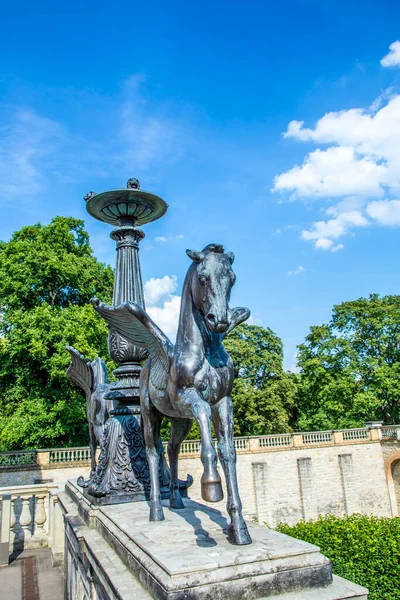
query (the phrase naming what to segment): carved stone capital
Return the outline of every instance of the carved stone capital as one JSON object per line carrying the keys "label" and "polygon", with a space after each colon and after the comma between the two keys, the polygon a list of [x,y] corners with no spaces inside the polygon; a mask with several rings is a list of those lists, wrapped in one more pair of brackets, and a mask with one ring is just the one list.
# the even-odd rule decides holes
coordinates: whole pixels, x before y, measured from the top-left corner
{"label": "carved stone capital", "polygon": [[138,249],[138,244],[145,236],[142,230],[129,225],[125,225],[116,229],[111,232],[110,236],[116,243],[116,247],[117,251],[121,248],[125,247]]}

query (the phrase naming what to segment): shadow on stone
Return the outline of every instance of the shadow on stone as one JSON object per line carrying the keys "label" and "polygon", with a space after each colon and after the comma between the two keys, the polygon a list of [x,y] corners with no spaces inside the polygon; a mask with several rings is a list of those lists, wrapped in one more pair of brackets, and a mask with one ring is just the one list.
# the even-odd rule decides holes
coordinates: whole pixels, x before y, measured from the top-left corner
{"label": "shadow on stone", "polygon": [[196,538],[196,544],[200,547],[213,547],[217,545],[216,540],[203,528],[201,519],[196,515],[196,511],[204,513],[210,519],[227,535],[228,531],[228,525],[227,520],[219,510],[203,505],[194,501],[190,501],[190,506],[185,506],[185,509],[170,509],[173,513],[182,518],[190,525],[193,527]]}

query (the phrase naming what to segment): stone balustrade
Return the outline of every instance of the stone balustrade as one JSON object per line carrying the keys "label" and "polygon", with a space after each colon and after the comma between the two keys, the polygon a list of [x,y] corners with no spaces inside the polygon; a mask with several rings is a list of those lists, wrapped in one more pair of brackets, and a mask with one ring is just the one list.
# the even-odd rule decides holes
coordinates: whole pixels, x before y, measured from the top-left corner
{"label": "stone balustrade", "polygon": [[[235,437],[235,446],[237,453],[256,453],[293,448],[360,443],[374,441],[381,441],[400,440],[400,425],[388,425],[388,426],[312,432],[299,432],[259,436]],[[76,465],[87,466],[90,462],[90,447],[78,447],[76,448],[68,448],[20,451],[0,453],[0,472],[5,470],[66,467],[68,465]],[[191,457],[200,455],[200,440],[187,440],[181,444],[181,455]],[[166,450],[167,443],[163,443]]]}
{"label": "stone balustrade", "polygon": [[[272,526],[281,521],[293,524],[300,519],[317,518],[318,514],[351,514],[355,512],[380,516],[396,516],[400,509],[399,489],[393,465],[400,460],[400,425],[380,426],[375,424],[370,427],[331,431],[301,432],[234,438],[238,457],[238,477],[241,482],[242,501],[247,518],[255,518]],[[0,453],[0,564],[7,564],[10,554],[26,549],[47,546],[51,548],[55,564],[63,559],[63,520],[58,495],[68,480],[75,480],[81,475],[88,478],[90,467],[90,451],[88,447],[70,448]],[[199,500],[202,468],[199,458],[200,440],[187,440],[181,445],[180,476],[190,473],[195,477],[190,493],[192,499]],[[369,486],[372,478],[375,486]]]}
{"label": "stone balustrade", "polygon": [[58,486],[54,483],[44,485],[33,485],[0,488],[0,565],[8,564],[10,554],[15,554],[27,549],[32,549],[44,547],[52,547],[54,557],[61,556],[63,551],[62,532],[62,518],[59,512],[58,501]]}

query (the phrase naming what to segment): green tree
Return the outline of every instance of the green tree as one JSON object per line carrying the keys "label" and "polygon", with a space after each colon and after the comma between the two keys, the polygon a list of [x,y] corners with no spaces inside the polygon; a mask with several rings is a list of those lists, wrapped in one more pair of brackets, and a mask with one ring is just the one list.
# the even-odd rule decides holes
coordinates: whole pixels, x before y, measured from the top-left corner
{"label": "green tree", "polygon": [[225,346],[234,361],[235,379],[232,394],[235,418],[235,435],[259,435],[289,431],[291,419],[296,401],[297,391],[297,380],[296,375],[285,372],[283,366],[283,347],[281,339],[270,329],[252,325],[243,324],[235,329],[224,341]]}
{"label": "green tree", "polygon": [[326,325],[312,327],[304,343],[299,346],[298,362],[300,367],[299,412],[297,428],[303,430],[341,428],[362,426],[365,420],[372,419],[382,420],[389,424],[400,421],[400,296],[380,296],[375,294],[368,297],[343,303],[334,307],[331,321]]}
{"label": "green tree", "polygon": [[57,217],[47,226],[38,224],[23,228],[15,233],[9,241],[0,243],[0,305],[1,309],[0,366],[0,450],[86,444],[88,439],[84,397],[66,378],[65,372],[70,360],[65,345],[73,345],[89,358],[97,356],[107,357],[107,330],[103,321],[88,303],[91,297],[97,295],[106,301],[111,301],[113,278],[112,268],[96,261],[89,243],[89,238],[82,221],[71,218]]}

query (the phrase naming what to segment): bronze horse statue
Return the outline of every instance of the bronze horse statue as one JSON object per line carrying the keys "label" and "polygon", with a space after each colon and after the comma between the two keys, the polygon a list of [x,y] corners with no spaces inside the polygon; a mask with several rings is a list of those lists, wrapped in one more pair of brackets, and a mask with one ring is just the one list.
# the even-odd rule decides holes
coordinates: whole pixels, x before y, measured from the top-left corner
{"label": "bronze horse statue", "polygon": [[211,418],[218,440],[218,453],[225,473],[227,493],[227,509],[231,519],[228,528],[228,540],[234,544],[250,544],[251,539],[242,514],[242,506],[238,490],[236,468],[236,456],[233,433],[233,412],[231,394],[233,382],[233,363],[222,343],[225,336],[235,327],[249,317],[250,311],[246,308],[229,309],[230,292],[235,280],[232,264],[234,260],[234,253],[225,253],[222,245],[210,244],[201,252],[186,250],[187,254],[192,260],[184,282],[176,342],[175,347],[140,306],[134,303],[126,303],[116,307],[106,306],[96,299],[92,300],[94,307],[112,327],[128,340],[148,351],[149,357],[142,370],[140,382],[141,408],[147,456],[151,477],[150,521],[164,520],[159,487],[159,456],[157,449],[159,443],[161,422],[164,415],[171,420],[171,432],[168,448],[170,471],[170,506],[175,509],[184,508],[178,486],[178,456],[181,444],[189,432],[194,418],[199,425],[201,438],[201,459],[204,470],[201,480],[202,498],[210,502],[217,502],[223,499],[221,479],[217,469],[217,457],[211,434]]}

